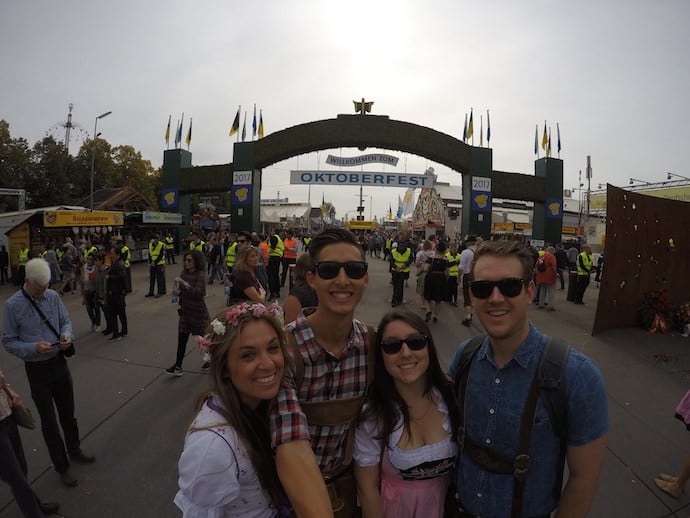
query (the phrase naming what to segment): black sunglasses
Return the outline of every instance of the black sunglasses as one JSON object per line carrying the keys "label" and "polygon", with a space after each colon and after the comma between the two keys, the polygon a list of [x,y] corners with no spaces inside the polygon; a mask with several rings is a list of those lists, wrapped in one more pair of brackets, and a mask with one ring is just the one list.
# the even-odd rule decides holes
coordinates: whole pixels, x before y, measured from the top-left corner
{"label": "black sunglasses", "polygon": [[486,280],[474,281],[470,282],[470,288],[472,293],[476,298],[483,299],[490,297],[495,287],[497,287],[502,295],[510,298],[518,296],[522,291],[523,285],[527,282],[521,278],[506,278],[496,281],[490,281]]}
{"label": "black sunglasses", "polygon": [[413,334],[404,339],[394,338],[385,339],[381,341],[381,349],[387,354],[395,354],[401,351],[403,343],[407,344],[408,348],[414,351],[418,351],[427,346],[427,337],[422,334]]}
{"label": "black sunglasses", "polygon": [[341,268],[344,268],[346,274],[349,278],[357,280],[364,277],[368,270],[368,263],[361,261],[349,261],[345,262],[327,261],[318,261],[313,264],[313,269],[318,275],[320,278],[328,280],[337,277]]}

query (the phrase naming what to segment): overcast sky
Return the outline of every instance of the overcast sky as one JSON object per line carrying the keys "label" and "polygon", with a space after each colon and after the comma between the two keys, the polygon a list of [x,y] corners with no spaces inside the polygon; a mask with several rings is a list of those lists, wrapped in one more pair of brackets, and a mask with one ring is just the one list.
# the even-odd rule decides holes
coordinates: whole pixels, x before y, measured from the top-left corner
{"label": "overcast sky", "polygon": [[[593,189],[601,182],[627,187],[630,177],[651,182],[665,181],[667,171],[690,177],[687,154],[690,131],[690,3],[686,0],[643,1],[639,0],[560,2],[542,0],[475,2],[460,0],[353,0],[343,1],[309,0],[240,2],[227,0],[181,1],[122,0],[115,2],[3,0],[0,4],[0,119],[8,120],[12,137],[24,137],[32,145],[67,119],[68,103],[74,103],[73,120],[90,136],[96,116],[112,109],[112,115],[98,122],[100,135],[114,145],[131,144],[157,168],[162,164],[165,128],[170,114],[174,125],[184,111],[184,136],[193,117],[193,165],[230,163],[234,139],[227,135],[239,104],[247,113],[247,132],[250,139],[253,104],[263,111],[266,135],[299,124],[353,112],[352,99],[374,100],[373,113],[425,126],[461,138],[465,114],[474,107],[475,145],[479,145],[479,116],[490,110],[494,169],[533,174],[535,125],[542,131],[545,119],[551,128],[554,158],[556,123],[560,124],[566,188],[578,187],[578,171],[585,169],[586,155],[592,155]],[[263,199],[288,196],[291,201],[307,201],[307,187],[289,185],[289,170],[324,168],[327,154],[359,155],[358,149],[335,149],[295,157],[265,169]],[[356,207],[358,188],[312,187],[311,204],[332,200],[339,216]],[[418,156],[389,151],[401,160],[393,172],[421,172],[433,166],[440,180],[460,185],[461,175]],[[391,203],[395,212],[401,189],[365,188],[366,218],[373,198],[373,215],[383,217]],[[366,170],[383,170],[374,164]]]}

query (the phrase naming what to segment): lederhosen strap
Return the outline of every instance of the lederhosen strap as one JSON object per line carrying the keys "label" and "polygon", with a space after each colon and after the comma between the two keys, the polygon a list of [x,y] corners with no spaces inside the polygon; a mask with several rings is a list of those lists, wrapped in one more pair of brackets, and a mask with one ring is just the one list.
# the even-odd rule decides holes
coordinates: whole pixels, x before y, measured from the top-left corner
{"label": "lederhosen strap", "polygon": [[[300,401],[300,405],[310,425],[325,426],[333,426],[351,424],[347,437],[341,465],[327,473],[323,473],[326,481],[333,480],[344,473],[351,467],[354,444],[355,428],[354,423],[358,416],[365,396],[361,395],[356,397],[324,401]],[[294,336],[291,332],[287,332],[288,341],[294,353],[294,360],[296,372],[295,379],[295,386],[299,393],[304,380],[305,368],[304,361]],[[374,354],[372,345],[375,340],[375,328],[368,326],[367,371],[367,386],[373,381]]]}
{"label": "lederhosen strap", "polygon": [[521,518],[524,499],[525,479],[531,465],[532,459],[529,454],[531,438],[539,395],[538,369],[535,371],[524,406],[522,414],[517,454],[513,460],[506,458],[470,439],[465,428],[467,387],[472,368],[474,357],[461,374],[462,380],[458,397],[459,410],[460,458],[466,452],[473,463],[489,472],[501,474],[512,474],[514,478],[514,484],[511,511],[511,518]]}

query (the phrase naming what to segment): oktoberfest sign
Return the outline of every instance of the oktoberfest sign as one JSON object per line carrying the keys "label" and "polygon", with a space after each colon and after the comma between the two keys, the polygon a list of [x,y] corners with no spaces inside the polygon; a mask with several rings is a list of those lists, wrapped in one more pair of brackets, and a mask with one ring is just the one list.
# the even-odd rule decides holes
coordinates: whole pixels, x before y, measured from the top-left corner
{"label": "oktoberfest sign", "polygon": [[381,163],[393,166],[397,166],[398,158],[390,155],[382,154],[369,154],[352,157],[338,157],[331,155],[327,155],[326,164],[342,167],[350,167],[373,163]]}
{"label": "oktoberfest sign", "polygon": [[331,171],[297,171],[293,170],[290,174],[290,184],[342,185],[352,185],[412,188],[429,188],[433,187],[433,176],[421,174],[416,175],[412,174],[389,173],[383,172],[353,172]]}

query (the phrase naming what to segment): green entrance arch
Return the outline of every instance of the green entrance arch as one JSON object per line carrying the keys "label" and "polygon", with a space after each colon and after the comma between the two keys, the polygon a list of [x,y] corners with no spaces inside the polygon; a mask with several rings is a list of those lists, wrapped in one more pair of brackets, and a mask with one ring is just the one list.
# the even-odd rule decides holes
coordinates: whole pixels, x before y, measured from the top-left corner
{"label": "green entrance arch", "polygon": [[[335,118],[305,123],[278,131],[256,141],[234,143],[233,163],[192,167],[190,152],[179,149],[165,151],[162,176],[163,196],[163,210],[177,210],[190,216],[191,212],[190,195],[199,192],[232,192],[231,218],[235,229],[259,231],[261,180],[262,169],[280,161],[309,152],[346,147],[363,149],[371,147],[415,154],[446,166],[463,175],[462,192],[462,226],[462,234],[472,233],[488,236],[491,230],[491,201],[494,197],[534,202],[533,237],[551,242],[560,242],[562,223],[562,160],[546,158],[535,161],[535,175],[496,171],[492,168],[492,149],[471,146],[454,137],[427,127],[404,121],[391,120],[387,115],[339,115]],[[166,207],[171,198],[170,191],[175,192],[178,204],[173,207]]]}

